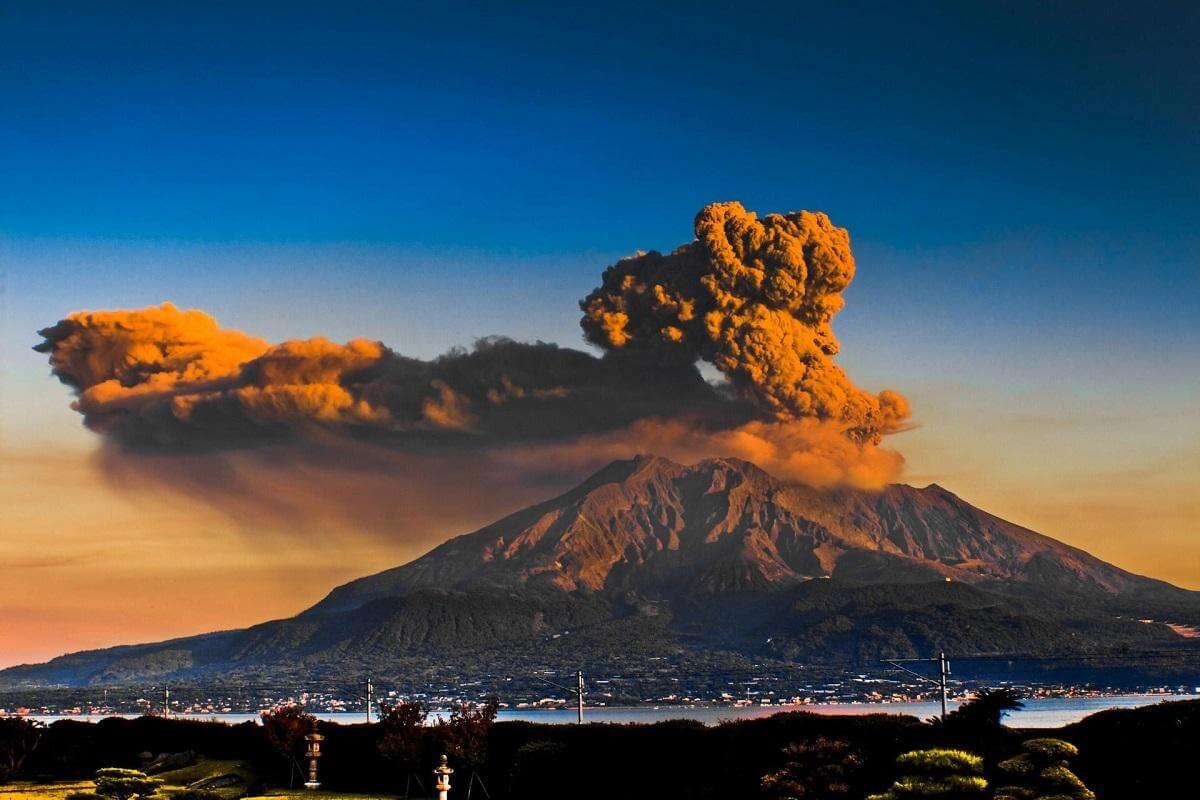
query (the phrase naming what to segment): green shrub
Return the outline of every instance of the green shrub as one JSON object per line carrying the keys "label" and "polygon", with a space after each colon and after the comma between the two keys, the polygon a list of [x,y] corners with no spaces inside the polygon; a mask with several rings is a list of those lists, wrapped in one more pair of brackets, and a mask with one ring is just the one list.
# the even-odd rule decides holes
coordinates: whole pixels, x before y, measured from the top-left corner
{"label": "green shrub", "polygon": [[983,760],[980,756],[963,751],[950,749],[929,749],[931,750],[912,751],[902,754],[897,760],[897,766],[904,770],[924,775],[938,775],[963,773],[982,774]]}
{"label": "green shrub", "polygon": [[861,798],[860,775],[864,760],[861,754],[847,742],[826,737],[818,737],[788,744],[782,751],[783,763],[779,769],[767,773],[760,779],[767,796],[781,800],[797,800],[809,798],[824,800],[853,796]]}
{"label": "green shrub", "polygon": [[997,790],[996,800],[1094,800],[1095,796],[1069,768],[1066,760],[1078,754],[1078,749],[1067,741],[1050,738],[1041,738],[1026,741],[1020,754],[997,765],[1012,783]]}
{"label": "green shrub", "polygon": [[129,800],[134,797],[145,798],[155,794],[161,784],[158,779],[148,777],[145,773],[137,770],[117,768],[105,768],[98,771],[94,780],[96,787],[95,794],[114,800]]}
{"label": "green shrub", "polygon": [[872,795],[868,800],[904,800],[908,798],[939,798],[943,800],[967,800],[984,797],[988,784],[982,775],[983,761],[981,757],[964,751],[948,749],[931,749],[904,753],[897,760],[897,765],[902,773],[889,790],[879,795]]}

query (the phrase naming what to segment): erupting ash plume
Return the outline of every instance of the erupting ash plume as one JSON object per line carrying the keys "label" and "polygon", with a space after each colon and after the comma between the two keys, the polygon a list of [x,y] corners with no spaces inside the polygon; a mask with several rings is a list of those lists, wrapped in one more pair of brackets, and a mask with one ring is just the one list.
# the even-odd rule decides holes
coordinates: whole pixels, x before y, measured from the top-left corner
{"label": "erupting ash plume", "polygon": [[[112,479],[131,484],[146,481],[248,510],[259,505],[253,486],[267,483],[272,463],[288,469],[299,505],[310,488],[327,502],[330,486],[346,486],[346,503],[364,504],[390,481],[429,488],[417,472],[473,475],[483,479],[490,470],[508,470],[503,482],[511,495],[522,481],[567,485],[577,475],[564,475],[647,450],[685,461],[711,456],[741,456],[783,477],[818,485],[880,486],[896,477],[904,460],[879,442],[903,427],[908,403],[896,392],[869,393],[855,386],[834,360],[839,345],[830,326],[855,271],[847,232],[816,212],[757,217],[735,203],[710,204],[695,217],[696,239],[669,254],[645,253],[621,261],[605,270],[600,286],[581,301],[585,338],[605,351],[602,357],[541,342],[528,344],[495,337],[428,361],[405,357],[379,342],[360,339],[341,344],[318,338],[274,344],[221,326],[209,315],[168,305],[138,310],[75,313],[40,332],[54,374],[77,392],[74,408],[109,443],[100,462]],[[698,359],[713,364],[729,382],[710,385],[697,370]],[[353,475],[358,469],[364,480],[332,481],[330,474]],[[183,454],[187,467],[173,470],[168,460]]]}
{"label": "erupting ash plume", "polygon": [[334,432],[411,446],[552,438],[619,427],[639,418],[672,411],[713,412],[726,403],[689,365],[665,371],[643,357],[602,358],[544,343],[524,344],[501,338],[481,339],[472,350],[454,350],[432,361],[405,358],[380,343],[361,339],[339,344],[320,338],[274,344],[219,327],[210,315],[167,305],[143,310],[77,313],[40,332],[44,339],[35,349],[49,353],[54,374],[78,392],[75,406],[90,428],[130,446],[238,447],[268,441],[312,438]]}
{"label": "erupting ash plume", "polygon": [[696,239],[665,256],[654,251],[624,259],[605,271],[601,285],[580,303],[585,315],[581,323],[588,341],[608,350],[646,350],[689,361],[702,358],[724,373],[739,394],[750,399],[767,419],[784,422],[807,419],[834,422],[853,440],[877,444],[883,435],[898,430],[910,411],[904,397],[889,390],[874,396],[856,387],[833,359],[840,347],[831,327],[832,317],[844,306],[843,292],[855,276],[848,232],[833,225],[825,214],[802,211],[787,215],[771,214],[760,220],[736,202],[707,205],[695,218]]}

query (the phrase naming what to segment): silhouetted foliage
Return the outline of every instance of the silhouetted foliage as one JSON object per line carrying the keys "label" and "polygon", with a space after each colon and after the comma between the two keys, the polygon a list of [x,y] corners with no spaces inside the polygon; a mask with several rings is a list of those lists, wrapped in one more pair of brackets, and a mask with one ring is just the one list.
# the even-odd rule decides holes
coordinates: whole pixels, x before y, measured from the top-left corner
{"label": "silhouetted foliage", "polygon": [[437,728],[440,740],[444,744],[447,754],[468,768],[476,770],[486,762],[489,734],[497,716],[499,706],[497,700],[493,698],[481,705],[461,704],[455,706],[452,710],[448,721],[441,722]]}
{"label": "silhouetted foliage", "polygon": [[783,768],[767,773],[761,781],[769,797],[781,800],[833,800],[840,797],[858,796],[860,792],[859,782],[863,756],[846,741],[823,737],[788,744],[783,750],[785,761]]}
{"label": "silhouetted foliage", "polygon": [[[896,757],[905,751],[944,747],[978,753],[975,735],[935,727],[896,713],[855,716],[824,716],[800,711],[706,727],[695,721],[670,721],[647,725],[551,725],[512,721],[492,724],[487,737],[485,762],[477,769],[495,800],[546,800],[568,796],[573,800],[647,800],[667,798],[756,800],[768,796],[762,776],[786,768],[785,745],[823,738],[844,741],[863,757],[862,767],[856,772],[854,800],[885,791],[896,780]],[[282,760],[257,722],[236,724],[157,717],[134,719],[108,718],[97,723],[63,719],[45,727],[39,744],[25,764],[23,775],[41,780],[90,778],[100,766],[138,767],[142,751],[157,754],[194,750],[203,758],[242,762],[270,788],[287,788],[288,780]],[[1102,800],[1128,800],[1190,796],[1177,790],[1192,780],[1196,741],[1200,741],[1200,700],[1101,712],[1050,734],[1078,746],[1081,755],[1071,760],[1072,770]],[[328,791],[399,794],[397,764],[383,757],[376,743],[385,732],[382,725],[322,723],[321,782]],[[991,768],[1020,753],[1027,734],[1001,726],[988,736],[994,747],[984,756]],[[427,726],[424,752],[413,773],[422,777],[426,794],[435,757],[443,751],[438,726]],[[452,800],[465,799],[471,773],[457,760]],[[991,785],[1006,786],[1015,781],[985,773]],[[472,800],[485,800],[476,781]]]}
{"label": "silhouetted foliage", "polygon": [[972,699],[962,705],[947,717],[947,724],[971,728],[995,727],[1001,725],[1004,713],[1024,708],[1020,693],[1010,688],[980,689]]}
{"label": "silhouetted foliage", "polygon": [[491,796],[479,774],[488,757],[488,742],[499,708],[498,700],[493,698],[480,705],[460,704],[453,707],[448,721],[438,721],[437,734],[446,754],[452,757],[468,771],[466,796],[469,800],[476,781],[480,784],[486,795]]}
{"label": "silhouetted foliage", "polygon": [[1012,783],[997,790],[996,800],[1094,800],[1095,795],[1068,767],[1068,759],[1078,756],[1079,750],[1073,745],[1060,739],[1050,738],[1040,738],[1024,741],[1022,753],[999,764],[999,768]]}
{"label": "silhouetted foliage", "polygon": [[568,748],[562,742],[543,740],[522,744],[514,754],[511,771],[511,782],[509,794],[527,800],[537,800],[559,798],[563,795],[561,788],[563,782],[570,779],[569,769],[564,769]]}
{"label": "silhouetted foliage", "polygon": [[44,730],[44,726],[39,722],[21,717],[0,717],[0,783],[6,782],[20,773],[26,761],[36,748]]}
{"label": "silhouetted foliage", "polygon": [[897,759],[897,766],[901,774],[889,790],[881,794],[871,796],[868,800],[903,800],[907,798],[919,798],[934,797],[944,800],[967,800],[984,797],[987,789],[987,782],[983,776],[983,758],[964,751],[949,749],[931,749],[906,752]]}
{"label": "silhouetted foliage", "polygon": [[414,777],[424,791],[424,782],[420,779],[421,765],[426,758],[427,741],[425,723],[429,712],[418,702],[402,702],[394,704],[383,704],[377,726],[380,733],[375,745],[383,756],[398,765],[405,775],[405,787],[404,796],[408,797]]}
{"label": "silhouetted foliage", "polygon": [[261,717],[265,734],[272,747],[289,763],[289,787],[294,786],[294,778],[297,773],[304,776],[298,760],[303,756],[304,736],[316,730],[316,718],[294,703],[262,712]]}

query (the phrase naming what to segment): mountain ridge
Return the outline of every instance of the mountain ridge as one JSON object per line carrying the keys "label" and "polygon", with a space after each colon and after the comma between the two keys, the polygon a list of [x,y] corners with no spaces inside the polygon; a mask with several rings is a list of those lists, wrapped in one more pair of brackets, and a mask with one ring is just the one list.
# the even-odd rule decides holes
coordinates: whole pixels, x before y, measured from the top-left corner
{"label": "mountain ridge", "polygon": [[568,662],[673,657],[731,663],[744,660],[846,664],[954,647],[958,653],[1019,648],[1048,654],[1096,652],[1131,646],[1175,646],[1180,638],[1162,622],[1200,623],[1200,594],[1120,569],[1081,550],[983,511],[935,483],[921,489],[897,483],[874,492],[844,488],[821,490],[786,483],[744,460],[714,458],[686,466],[654,455],[612,462],[569,491],[445,542],[411,562],[335,587],[322,601],[294,616],[241,629],[77,653],[0,671],[0,685],[99,685],[151,679],[198,680],[236,676],[329,676],[410,674],[451,662],[465,671],[528,670],[548,659]]}
{"label": "mountain ridge", "polygon": [[[935,483],[921,489],[897,483],[877,492],[839,489],[819,490],[783,483],[751,463],[735,459],[707,459],[687,467],[657,456],[643,456],[610,464],[567,493],[508,516],[474,532],[451,539],[413,562],[347,583],[303,613],[350,609],[355,596],[379,597],[429,585],[452,586],[471,578],[522,584],[545,579],[565,590],[606,591],[613,568],[656,555],[646,548],[676,552],[697,549],[696,526],[706,535],[703,545],[715,545],[724,536],[745,536],[744,548],[728,559],[748,568],[746,580],[768,586],[833,575],[835,565],[847,551],[857,549],[912,562],[908,566],[923,569],[925,576],[973,581],[1036,578],[1036,573],[1022,576],[1022,569],[1049,555],[1057,567],[1078,577],[1081,584],[1112,591],[1168,584],[1125,571],[1076,548],[981,511]],[[731,495],[724,520],[710,518],[717,509],[703,503],[715,491]],[[548,538],[556,540],[552,560],[536,558]],[[698,483],[707,489],[700,497],[686,497]],[[729,516],[736,510],[745,519],[741,529]],[[748,508],[757,499],[765,508]],[[759,560],[749,551],[757,546]]]}

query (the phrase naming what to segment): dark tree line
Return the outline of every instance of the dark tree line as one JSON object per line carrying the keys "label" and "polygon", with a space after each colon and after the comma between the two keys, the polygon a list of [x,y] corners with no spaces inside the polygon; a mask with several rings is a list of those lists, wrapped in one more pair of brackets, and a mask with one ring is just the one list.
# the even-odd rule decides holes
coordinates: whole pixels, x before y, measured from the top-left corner
{"label": "dark tree line", "polygon": [[[1012,697],[986,695],[938,724],[898,715],[828,717],[798,712],[707,727],[695,722],[675,721],[649,725],[544,725],[522,722],[495,722],[494,706],[459,708],[438,724],[430,724],[423,708],[405,704],[385,708],[377,724],[342,725],[312,720],[299,709],[276,713],[289,724],[229,724],[148,717],[88,723],[66,720],[42,727],[23,721],[0,724],[0,761],[9,779],[92,779],[100,768],[140,768],[143,753],[178,753],[191,750],[209,758],[245,762],[265,787],[287,787],[295,778],[293,760],[302,763],[303,734],[316,728],[324,737],[319,778],[329,790],[428,796],[433,766],[444,752],[455,770],[452,800],[522,798],[610,798],[824,798],[901,797],[903,792],[948,781],[967,791],[982,778],[989,796],[1023,799],[1058,795],[1083,800],[1093,791],[1098,800],[1168,796],[1187,775],[1200,734],[1200,701],[1100,713],[1051,734],[1065,744],[1037,743],[1043,737],[1001,726],[999,716]],[[972,758],[929,755],[929,751],[957,751],[981,759],[981,771]]]}

